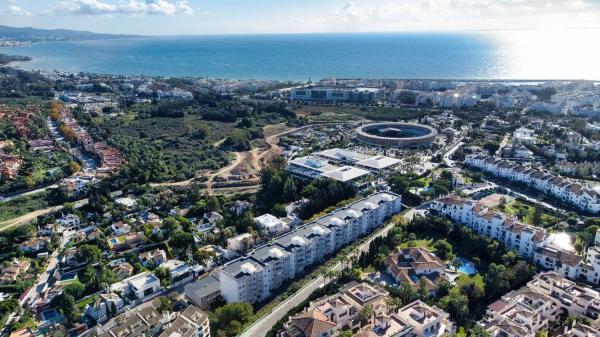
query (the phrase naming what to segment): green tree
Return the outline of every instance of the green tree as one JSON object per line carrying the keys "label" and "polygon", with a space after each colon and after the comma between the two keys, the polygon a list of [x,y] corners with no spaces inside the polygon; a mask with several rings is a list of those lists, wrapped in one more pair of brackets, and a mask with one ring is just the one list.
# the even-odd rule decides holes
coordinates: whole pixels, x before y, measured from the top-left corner
{"label": "green tree", "polygon": [[434,247],[436,254],[440,259],[445,260],[449,258],[451,256],[453,248],[451,244],[448,241],[444,240],[440,240],[435,243],[433,247]]}
{"label": "green tree", "polygon": [[98,262],[101,256],[101,251],[96,245],[90,244],[84,244],[77,248],[76,256],[78,260],[83,262],[87,264],[92,264]]}
{"label": "green tree", "polygon": [[154,305],[154,306],[159,313],[166,312],[172,312],[173,310],[173,305],[171,301],[168,297],[164,296],[159,296],[153,301]]}

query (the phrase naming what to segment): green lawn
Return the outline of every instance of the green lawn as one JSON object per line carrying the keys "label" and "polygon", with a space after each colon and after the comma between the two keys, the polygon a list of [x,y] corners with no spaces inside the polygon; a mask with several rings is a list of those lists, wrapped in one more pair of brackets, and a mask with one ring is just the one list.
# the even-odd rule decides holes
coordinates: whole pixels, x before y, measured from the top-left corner
{"label": "green lawn", "polygon": [[50,206],[48,200],[48,192],[41,192],[33,195],[22,197],[8,201],[0,201],[0,227],[2,222],[15,218],[34,211],[46,208]]}
{"label": "green lawn", "polygon": [[83,310],[87,305],[93,303],[98,297],[98,295],[92,295],[94,296],[87,297],[76,303],[77,307]]}
{"label": "green lawn", "polygon": [[419,239],[417,240],[404,242],[399,245],[398,247],[402,249],[406,248],[419,247],[425,248],[429,250],[434,250],[433,246],[436,242],[432,239]]}
{"label": "green lawn", "polygon": [[[499,209],[500,211],[510,215],[516,216],[522,221],[529,224],[534,224],[535,207],[524,203],[518,200],[516,200],[506,205],[505,209]],[[560,219],[548,213],[542,209],[541,220],[541,226],[545,227],[549,227],[554,225],[560,221]]]}

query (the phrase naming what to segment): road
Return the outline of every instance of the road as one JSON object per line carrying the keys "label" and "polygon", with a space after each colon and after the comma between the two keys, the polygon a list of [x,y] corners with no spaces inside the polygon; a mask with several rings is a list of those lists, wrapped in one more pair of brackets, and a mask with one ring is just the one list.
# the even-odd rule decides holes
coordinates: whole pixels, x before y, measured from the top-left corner
{"label": "road", "polygon": [[[239,337],[264,337],[278,321],[286,317],[291,310],[299,305],[309,297],[316,290],[332,281],[328,279],[323,280],[323,276],[319,276],[307,284],[287,299],[274,308],[270,313],[256,321],[243,332]],[[373,234],[353,252],[348,256],[360,255],[361,252],[367,252],[370,244],[375,238],[385,236],[395,225],[395,223],[391,223]],[[402,214],[406,219],[410,220],[415,216],[416,209],[408,209]],[[339,262],[330,269],[338,272],[342,270],[342,264]]]}
{"label": "road", "polygon": [[[0,222],[0,232],[16,226],[27,224],[34,220],[39,216],[54,212],[61,210],[65,206],[59,205],[31,212],[13,219],[8,220],[4,222]],[[88,199],[83,199],[72,203],[74,208],[79,208],[88,204]]]}
{"label": "road", "polygon": [[70,231],[68,235],[64,235],[62,240],[58,248],[54,250],[52,254],[49,258],[48,264],[44,272],[37,277],[35,285],[28,290],[25,295],[19,300],[21,305],[27,304],[30,305],[41,292],[47,287],[47,283],[49,278],[55,271],[58,261],[59,253],[64,249],[66,245],[71,239],[74,233]]}
{"label": "road", "polygon": [[57,184],[54,184],[47,186],[27,191],[23,192],[16,193],[12,193],[2,196],[0,196],[0,202],[6,202],[25,196],[37,194],[53,188],[57,188],[58,186]]}
{"label": "road", "polygon": [[455,145],[448,150],[443,156],[443,160],[445,164],[449,167],[454,167],[454,161],[449,158],[457,151],[459,147],[463,145],[464,143],[462,142],[463,138],[460,138],[455,144]]}

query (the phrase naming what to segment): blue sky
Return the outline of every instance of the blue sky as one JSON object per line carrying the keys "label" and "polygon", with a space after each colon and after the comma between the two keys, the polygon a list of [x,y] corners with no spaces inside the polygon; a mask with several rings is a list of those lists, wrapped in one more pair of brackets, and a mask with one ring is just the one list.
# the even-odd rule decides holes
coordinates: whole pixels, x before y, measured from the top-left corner
{"label": "blue sky", "polygon": [[30,26],[38,28],[66,28],[99,32],[153,35],[237,34],[268,33],[410,31],[488,30],[499,29],[596,28],[600,26],[600,0],[117,0],[116,0],[0,0],[0,24],[15,26]]}

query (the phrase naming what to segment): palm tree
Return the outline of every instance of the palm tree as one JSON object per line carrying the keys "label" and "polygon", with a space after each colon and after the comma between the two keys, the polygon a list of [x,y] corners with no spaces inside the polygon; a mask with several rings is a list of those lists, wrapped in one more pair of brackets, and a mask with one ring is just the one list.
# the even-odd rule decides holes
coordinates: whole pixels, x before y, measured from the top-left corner
{"label": "palm tree", "polygon": [[393,312],[396,312],[402,305],[402,303],[399,298],[395,297],[389,297],[386,302],[389,310]]}
{"label": "palm tree", "polygon": [[367,324],[372,320],[372,316],[374,315],[374,310],[372,305],[370,304],[366,304],[359,312],[359,317],[361,322],[361,326],[363,326]]}

